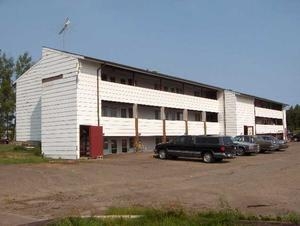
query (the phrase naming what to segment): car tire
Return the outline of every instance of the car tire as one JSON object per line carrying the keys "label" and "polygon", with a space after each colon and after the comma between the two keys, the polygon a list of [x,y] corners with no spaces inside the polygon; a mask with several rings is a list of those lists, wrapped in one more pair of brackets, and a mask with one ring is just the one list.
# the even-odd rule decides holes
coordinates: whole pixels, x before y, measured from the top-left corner
{"label": "car tire", "polygon": [[210,163],[214,162],[214,158],[211,152],[205,152],[203,155],[203,161],[206,163]]}
{"label": "car tire", "polygon": [[167,159],[167,154],[166,150],[160,150],[159,153],[159,155],[158,155],[160,159]]}
{"label": "car tire", "polygon": [[245,154],[245,149],[241,147],[239,147],[238,150],[238,152],[240,156],[244,156]]}

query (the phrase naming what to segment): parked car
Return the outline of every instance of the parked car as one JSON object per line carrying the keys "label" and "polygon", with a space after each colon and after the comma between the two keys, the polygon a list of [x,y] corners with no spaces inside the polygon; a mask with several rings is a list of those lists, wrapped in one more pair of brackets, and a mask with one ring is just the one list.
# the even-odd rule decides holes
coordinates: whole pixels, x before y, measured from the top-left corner
{"label": "parked car", "polygon": [[249,155],[253,153],[255,154],[259,152],[260,151],[260,147],[259,144],[243,141],[244,139],[240,136],[238,136],[233,138],[234,145],[236,146],[236,151],[237,155]]}
{"label": "parked car", "polygon": [[275,139],[278,145],[279,145],[279,149],[277,150],[282,150],[288,148],[288,146],[287,141],[279,139],[275,137]]}
{"label": "parked car", "polygon": [[260,137],[266,141],[267,141],[271,142],[274,147],[275,150],[279,150],[279,144],[277,140],[274,136],[270,135],[260,135]]}
{"label": "parked car", "polygon": [[260,149],[259,150],[260,153],[262,153],[266,151],[273,151],[277,149],[278,147],[273,145],[270,141],[268,141],[264,140],[261,136],[251,135],[240,135],[235,137],[239,138],[241,141],[246,142],[255,143],[259,145]]}
{"label": "parked car", "polygon": [[293,135],[291,138],[292,141],[296,142],[300,141],[300,133],[296,133],[298,134]]}
{"label": "parked car", "polygon": [[226,158],[235,158],[235,147],[232,140],[230,136],[180,136],[173,139],[172,141],[156,145],[154,152],[155,156],[157,156],[161,159],[173,158],[182,157],[193,157],[202,158],[205,163],[210,163],[216,161],[221,161]]}
{"label": "parked car", "polygon": [[275,150],[280,150],[288,148],[288,145],[286,141],[278,139],[279,138],[269,135],[262,135],[263,139],[268,140],[266,141],[271,141],[271,142],[276,144],[277,145],[277,149]]}

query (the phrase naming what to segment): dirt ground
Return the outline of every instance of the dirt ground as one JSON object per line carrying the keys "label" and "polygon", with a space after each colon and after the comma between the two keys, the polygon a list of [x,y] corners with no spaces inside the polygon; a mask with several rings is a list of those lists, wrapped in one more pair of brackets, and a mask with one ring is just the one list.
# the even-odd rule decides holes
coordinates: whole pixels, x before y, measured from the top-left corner
{"label": "dirt ground", "polygon": [[38,219],[47,219],[70,215],[92,215],[103,214],[106,208],[112,206],[128,206],[133,205],[162,207],[167,206],[180,206],[197,209],[220,208],[226,206],[237,208],[243,212],[265,215],[285,214],[291,212],[300,213],[300,142],[296,143],[290,143],[290,147],[285,151],[281,151],[268,154],[259,154],[255,156],[244,156],[221,163],[206,164],[199,160],[160,160],[152,157],[152,152],[123,154],[107,156],[102,160],[90,160],[82,162],[54,163],[11,165],[0,165],[0,225],[14,225],[31,222]]}

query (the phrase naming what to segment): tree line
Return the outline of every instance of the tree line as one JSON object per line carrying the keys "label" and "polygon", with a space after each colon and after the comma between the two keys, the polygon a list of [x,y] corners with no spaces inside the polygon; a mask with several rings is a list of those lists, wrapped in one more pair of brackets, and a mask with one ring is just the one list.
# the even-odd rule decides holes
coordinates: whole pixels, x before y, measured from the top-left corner
{"label": "tree line", "polygon": [[14,81],[21,75],[30,68],[33,64],[31,56],[26,52],[18,56],[18,58],[16,59],[9,57],[0,49],[0,140],[4,139],[13,140],[15,137],[15,107],[16,97]]}
{"label": "tree line", "polygon": [[300,129],[300,105],[296,104],[298,105],[292,106],[287,110],[286,117],[288,129],[292,132],[295,131],[299,131]]}

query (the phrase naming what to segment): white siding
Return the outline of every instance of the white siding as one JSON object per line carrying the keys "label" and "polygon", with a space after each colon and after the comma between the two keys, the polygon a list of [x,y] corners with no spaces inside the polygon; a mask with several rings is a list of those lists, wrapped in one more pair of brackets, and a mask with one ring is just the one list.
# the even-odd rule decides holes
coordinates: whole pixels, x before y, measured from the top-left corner
{"label": "white siding", "polygon": [[140,104],[152,106],[162,106],[172,108],[195,110],[201,111],[199,110],[214,112],[219,112],[219,104],[217,100],[215,100],[204,98],[185,95],[180,94],[161,91],[126,85],[104,81],[101,81],[101,90],[100,95],[102,100],[114,101],[119,102]]}
{"label": "white siding", "polygon": [[41,141],[41,99],[42,85],[41,80],[43,67],[45,63],[43,59],[37,63],[17,80],[16,85],[16,141]]}
{"label": "white siding", "polygon": [[255,107],[255,112],[256,116],[263,117],[273,118],[282,119],[283,115],[282,116],[282,111],[280,110],[267,109],[265,108]]}
{"label": "white siding", "polygon": [[[98,122],[97,115],[97,67],[88,67],[89,66],[82,62],[80,72],[78,76],[78,90],[77,94],[78,120],[79,125],[97,125]],[[101,115],[101,99],[99,104],[100,112],[100,117]],[[91,70],[94,69],[95,68],[95,70]]]}
{"label": "white siding", "polygon": [[156,120],[144,119],[140,119],[138,120],[139,132],[141,136],[162,136],[163,134],[163,121],[161,120]]}
{"label": "white siding", "polygon": [[257,124],[256,127],[256,132],[257,134],[274,133],[283,133],[284,129],[283,131],[283,125],[263,125]]}
{"label": "white siding", "polygon": [[43,68],[42,78],[46,78],[63,74],[63,78],[46,82],[42,84],[42,150],[45,156],[53,158],[75,159],[79,158],[79,128],[77,124],[77,105],[76,101],[77,87],[77,77],[78,71],[77,69],[78,63],[77,59],[59,52],[45,49],[43,53],[43,58],[46,63]]}
{"label": "white siding", "polygon": [[169,136],[173,136],[184,135],[185,133],[185,121],[171,121],[167,120],[165,121],[166,123],[166,135]]}
{"label": "white siding", "polygon": [[244,134],[244,126],[253,126],[253,128],[255,128],[255,124],[254,105],[254,98],[247,97],[241,96],[237,96],[236,109],[237,119],[236,117],[237,125],[237,135],[242,134]]}
{"label": "white siding", "polygon": [[236,120],[237,116],[236,111],[236,96],[234,92],[227,90],[224,91],[225,99],[225,115],[226,127],[225,132],[226,130],[226,135],[232,136],[236,136],[237,134],[237,124]]}
{"label": "white siding", "polygon": [[218,135],[220,134],[220,130],[219,123],[215,122],[206,122],[206,127],[207,135]]}
{"label": "white siding", "polygon": [[190,121],[188,123],[188,135],[204,135],[204,122],[200,122]]}
{"label": "white siding", "polygon": [[219,129],[220,134],[225,134],[225,129],[224,122],[225,124],[224,118],[225,114],[224,116],[224,92],[220,91],[218,93],[218,100],[219,106],[218,113],[219,111],[218,115]]}
{"label": "white siding", "polygon": [[131,118],[121,118],[105,117],[101,117],[100,124],[103,128],[104,136],[135,136],[135,119]]}

